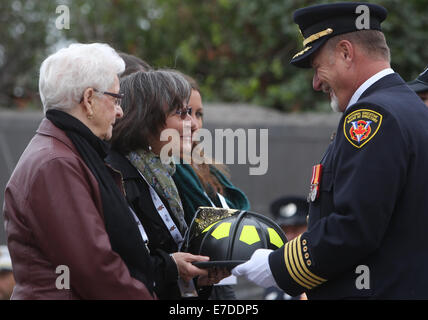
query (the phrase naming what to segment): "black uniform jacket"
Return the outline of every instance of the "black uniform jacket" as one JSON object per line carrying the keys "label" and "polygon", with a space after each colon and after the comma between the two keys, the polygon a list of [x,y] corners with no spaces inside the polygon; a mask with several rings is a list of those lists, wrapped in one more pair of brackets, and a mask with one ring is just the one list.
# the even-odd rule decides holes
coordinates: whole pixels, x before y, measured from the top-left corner
{"label": "black uniform jacket", "polygon": [[366,90],[357,102],[345,111],[340,121],[335,139],[331,143],[322,160],[322,170],[318,193],[310,205],[308,231],[271,254],[269,260],[271,270],[278,285],[290,295],[306,292],[309,299],[371,298],[376,299],[428,299],[428,109],[414,92],[409,89],[399,75],[394,73],[386,76],[376,82]]}

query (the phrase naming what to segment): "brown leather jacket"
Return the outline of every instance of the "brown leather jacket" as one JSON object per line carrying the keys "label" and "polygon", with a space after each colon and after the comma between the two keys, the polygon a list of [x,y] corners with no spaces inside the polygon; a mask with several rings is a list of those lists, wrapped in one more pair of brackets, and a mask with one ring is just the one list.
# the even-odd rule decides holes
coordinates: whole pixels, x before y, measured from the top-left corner
{"label": "brown leather jacket", "polygon": [[[47,119],[43,119],[35,135],[22,155],[6,187],[4,209],[6,234],[13,265],[13,272],[17,282],[11,299],[154,299],[143,283],[131,277],[125,264],[118,254],[112,251],[108,235],[103,221],[101,197],[96,179],[80,157],[70,139]],[[62,289],[67,283],[67,272],[69,276],[70,289]],[[63,269],[56,269],[62,265],[68,267],[68,272]]]}

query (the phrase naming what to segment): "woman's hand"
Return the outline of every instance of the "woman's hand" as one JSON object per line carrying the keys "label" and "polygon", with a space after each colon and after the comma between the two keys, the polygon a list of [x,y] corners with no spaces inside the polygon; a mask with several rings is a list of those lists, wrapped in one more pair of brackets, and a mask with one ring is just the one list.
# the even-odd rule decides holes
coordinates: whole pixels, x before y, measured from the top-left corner
{"label": "woman's hand", "polygon": [[200,276],[197,283],[198,287],[205,286],[209,286],[215,284],[219,282],[223,279],[231,275],[230,271],[225,268],[218,268],[214,267],[214,268],[207,269],[208,271],[208,275],[204,276]]}
{"label": "woman's hand", "polygon": [[178,271],[180,278],[187,282],[193,278],[197,276],[208,277],[208,270],[198,268],[191,263],[194,262],[202,262],[209,261],[209,257],[197,255],[193,255],[189,253],[181,252],[176,252],[171,255],[175,262],[177,266]]}

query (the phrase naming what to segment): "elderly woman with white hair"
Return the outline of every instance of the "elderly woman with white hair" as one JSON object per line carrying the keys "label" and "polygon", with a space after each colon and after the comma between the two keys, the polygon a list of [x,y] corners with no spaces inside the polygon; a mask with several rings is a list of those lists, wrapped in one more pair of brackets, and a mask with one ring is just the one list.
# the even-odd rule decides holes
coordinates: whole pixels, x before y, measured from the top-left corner
{"label": "elderly woman with white hair", "polygon": [[124,114],[120,106],[119,81],[118,76],[125,68],[124,62],[109,45],[95,44],[74,44],[51,55],[42,63],[40,71],[39,90],[46,117],[41,123],[35,135],[23,153],[6,187],[4,209],[7,238],[16,284],[12,299],[154,299],[154,269],[140,228],[123,195],[120,173],[110,168],[104,161],[108,149],[105,141],[111,139],[114,122]]}

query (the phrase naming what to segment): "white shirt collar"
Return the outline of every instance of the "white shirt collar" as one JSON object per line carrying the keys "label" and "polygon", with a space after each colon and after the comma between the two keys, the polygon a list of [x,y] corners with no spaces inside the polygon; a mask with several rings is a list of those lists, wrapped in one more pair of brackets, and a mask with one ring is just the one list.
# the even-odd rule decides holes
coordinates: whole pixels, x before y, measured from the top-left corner
{"label": "white shirt collar", "polygon": [[346,109],[357,102],[361,96],[369,87],[380,79],[384,77],[389,74],[394,73],[393,69],[389,68],[386,68],[377,73],[364,82],[354,93],[349,102],[346,108]]}

